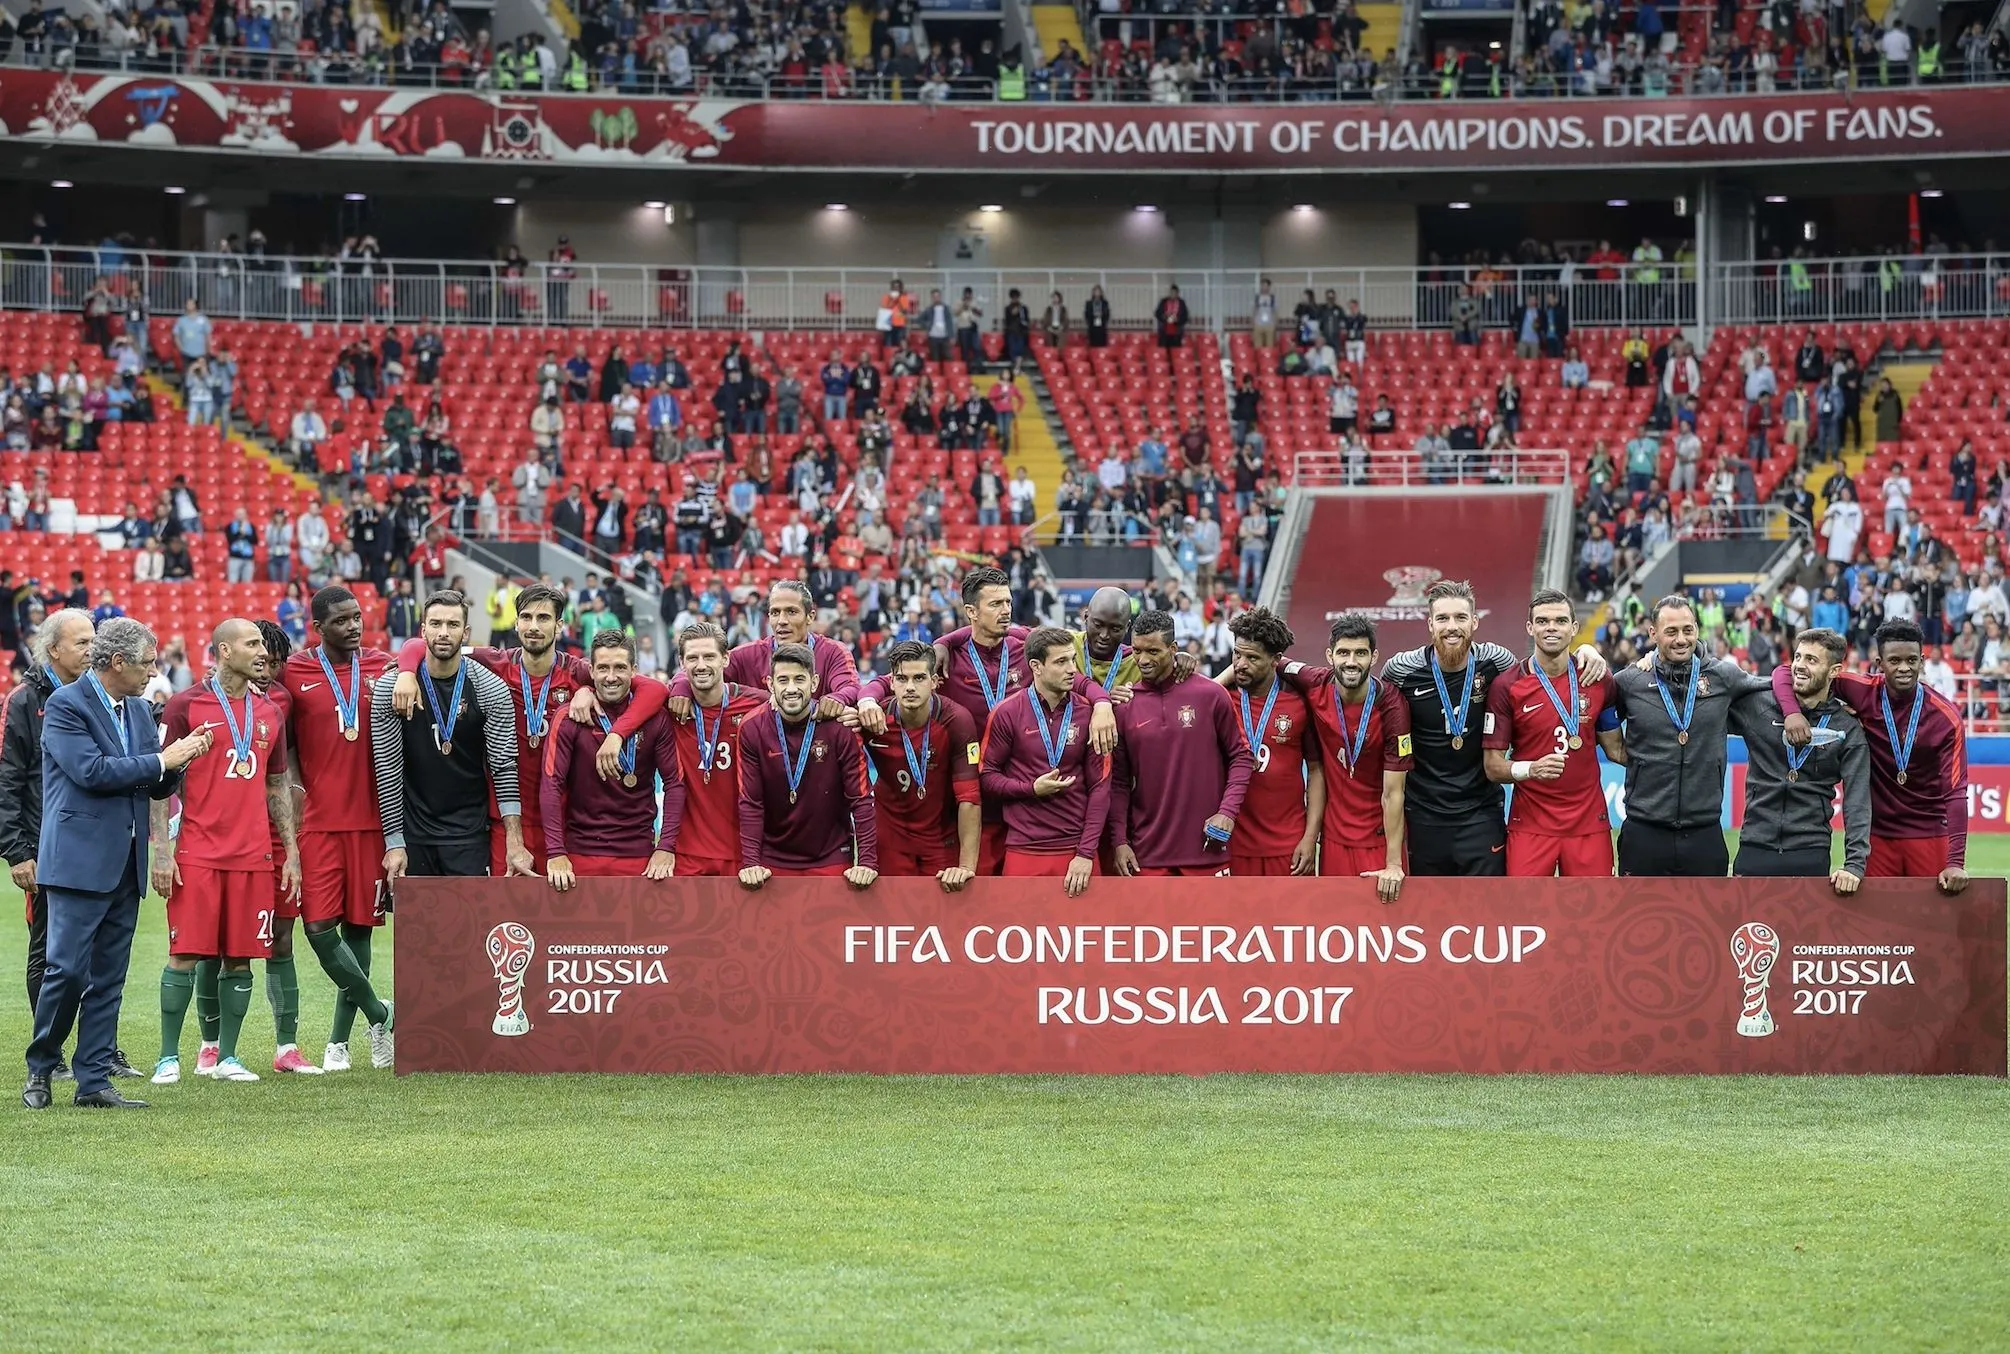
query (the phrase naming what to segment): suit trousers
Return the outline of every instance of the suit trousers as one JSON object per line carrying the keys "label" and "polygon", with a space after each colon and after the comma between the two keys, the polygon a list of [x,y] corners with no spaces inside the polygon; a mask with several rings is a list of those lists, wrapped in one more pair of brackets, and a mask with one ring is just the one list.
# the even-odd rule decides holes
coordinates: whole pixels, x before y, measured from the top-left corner
{"label": "suit trousers", "polygon": [[79,1096],[110,1087],[109,1069],[116,1042],[120,1007],[143,890],[134,868],[134,853],[128,851],[126,868],[116,889],[106,894],[50,887],[43,890],[48,918],[46,969],[36,1008],[33,1038],[26,1053],[29,1073],[47,1075],[54,1070],[74,1023],[78,1038],[72,1065]]}

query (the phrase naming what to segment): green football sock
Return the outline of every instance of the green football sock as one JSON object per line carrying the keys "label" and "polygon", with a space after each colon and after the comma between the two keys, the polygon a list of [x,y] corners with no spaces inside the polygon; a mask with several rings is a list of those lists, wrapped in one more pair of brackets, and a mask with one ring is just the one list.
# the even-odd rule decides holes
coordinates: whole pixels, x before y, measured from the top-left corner
{"label": "green football sock", "polygon": [[195,976],[193,971],[164,968],[161,979],[161,1058],[179,1057],[179,1039],[188,1009],[193,999]]}
{"label": "green football sock", "polygon": [[218,976],[221,968],[219,960],[213,957],[198,960],[194,972],[194,1007],[199,1026],[200,1039],[204,1043],[216,1043],[218,1038],[219,1009],[218,1004]]}
{"label": "green football sock", "polygon": [[331,1041],[342,1044],[348,1041],[356,1013],[360,1010],[377,1022],[384,1018],[385,1008],[372,989],[367,975],[346,943],[339,928],[331,927],[317,932],[309,931],[308,938],[324,971],[339,990]]}
{"label": "green football sock", "polygon": [[221,973],[219,980],[220,1025],[219,1032],[219,1059],[235,1057],[239,1037],[252,1000],[253,978],[247,968]]}
{"label": "green football sock", "polygon": [[296,1044],[300,997],[298,977],[294,959],[289,957],[268,959],[265,970],[265,984],[267,997],[272,1009],[277,1043],[281,1047]]}

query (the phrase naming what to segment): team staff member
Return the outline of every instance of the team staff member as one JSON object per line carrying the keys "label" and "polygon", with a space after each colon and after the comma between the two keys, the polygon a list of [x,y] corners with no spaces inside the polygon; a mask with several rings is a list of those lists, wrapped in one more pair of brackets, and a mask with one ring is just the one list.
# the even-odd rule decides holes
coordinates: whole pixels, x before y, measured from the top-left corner
{"label": "team staff member", "polygon": [[322,1067],[325,1072],[349,1071],[349,1040],[357,1014],[364,1014],[372,1041],[373,1066],[391,1066],[390,1006],[378,997],[370,981],[372,938],[385,916],[382,825],[371,757],[374,732],[372,685],[392,664],[389,653],[362,646],[364,624],[361,606],[350,590],[334,584],[315,592],[309,612],[321,644],[287,659],[279,679],[290,695],[289,740],[302,792],[299,838],[302,863],[301,922],[310,946],[338,993]]}
{"label": "team staff member", "polygon": [[[962,608],[968,624],[934,643],[940,695],[964,709],[980,732],[997,705],[1031,679],[1023,648],[1029,629],[1011,624],[1012,590],[1008,576],[1000,569],[980,566],[967,572],[961,586]],[[978,872],[995,876],[1002,868],[1005,832],[1001,806],[989,801],[982,806],[983,826]],[[855,719],[862,733],[876,738],[888,729],[883,702],[891,688],[883,677],[860,688]],[[1114,748],[1117,727],[1107,692],[1080,679],[1078,685],[1096,704],[1090,727],[1091,747],[1104,752]],[[1122,601],[1128,622],[1128,597],[1119,589],[1106,589]]]}
{"label": "team staff member", "polygon": [[110,1064],[141,898],[148,878],[148,800],[169,798],[181,786],[183,768],[212,747],[209,730],[196,731],[162,749],[143,694],[158,658],[157,642],[146,626],[124,617],[107,620],[92,639],[88,670],[81,678],[54,691],[43,708],[43,820],[36,853],[38,885],[48,894],[47,965],[37,1005],[22,1103],[35,1110],[51,1104],[50,1082],[73,1023],[77,1025],[74,1104],[95,1108],[144,1108],[146,1102],[127,1099],[110,1085]]}
{"label": "team staff member", "polygon": [[1409,702],[1400,690],[1374,678],[1378,640],[1368,617],[1351,611],[1336,618],[1329,629],[1328,668],[1315,668],[1287,660],[1280,671],[1304,697],[1317,728],[1327,796],[1321,828],[1319,874],[1323,877],[1373,877],[1380,901],[1397,902],[1404,881],[1407,779],[1414,765]]}
{"label": "team staff member", "polygon": [[1132,599],[1124,589],[1106,585],[1094,591],[1084,609],[1081,632],[1072,636],[1076,649],[1078,670],[1103,689],[1112,692],[1131,687],[1139,680],[1138,664],[1127,641],[1134,614]]}
{"label": "team staff member", "polygon": [[1687,597],[1672,593],[1653,605],[1655,654],[1617,674],[1626,768],[1626,817],[1619,837],[1619,874],[1628,876],[1723,877],[1730,865],[1722,828],[1727,734],[1733,702],[1766,687],[1766,682],[1725,661],[1703,658],[1697,651],[1699,630],[1694,606]]}
{"label": "team staff member", "polygon": [[[784,646],[804,647],[813,656],[817,690],[821,692],[816,713],[819,719],[834,720],[858,700],[859,688],[857,673],[848,646],[816,634],[810,628],[815,603],[806,584],[798,580],[784,580],[773,584],[766,607],[771,637],[739,645],[730,652],[723,676],[729,683],[766,688],[774,655]],[[673,717],[688,717],[689,689],[681,674],[668,685]]]}
{"label": "team staff member", "polygon": [[982,819],[979,786],[981,752],[976,725],[965,708],[936,694],[937,649],[914,640],[896,644],[888,656],[888,675],[895,697],[895,716],[888,730],[865,740],[865,751],[875,771],[874,795],[882,872],[905,877],[936,877],[947,892],[958,892],[978,873]]}
{"label": "team staff member", "polygon": [[806,645],[784,644],[774,651],[768,677],[772,707],[767,716],[746,720],[740,732],[740,882],[757,890],[772,876],[842,876],[856,888],[869,887],[878,875],[876,820],[863,751],[856,734],[838,720],[818,720],[816,659]]}
{"label": "team staff member", "polygon": [[[1733,874],[1742,877],[1827,877],[1840,896],[1855,893],[1866,871],[1871,839],[1871,767],[1863,728],[1844,703],[1833,696],[1833,680],[1847,656],[1847,640],[1832,629],[1808,629],[1797,635],[1790,671],[1795,693],[1792,710],[1824,732],[1819,744],[1795,748],[1787,743],[1781,705],[1770,689],[1747,695],[1733,705],[1731,729],[1745,738],[1748,760],[1744,816]],[[1838,784],[1842,789],[1845,844],[1844,865],[1831,871],[1831,807]]]}
{"label": "team staff member", "polygon": [[1039,627],[1026,640],[1026,654],[1033,677],[1027,688],[1006,699],[992,714],[983,738],[981,785],[985,797],[1004,801],[1007,830],[1005,876],[1062,876],[1068,896],[1080,896],[1097,870],[1096,856],[1110,810],[1110,758],[1095,752],[1082,732],[1090,718],[1091,704],[1076,688],[1074,635],[1056,627]]}
{"label": "team staff member", "polygon": [[1229,846],[1229,868],[1231,876],[1310,876],[1317,870],[1319,829],[1326,802],[1325,774],[1320,759],[1318,741],[1305,699],[1279,676],[1278,663],[1295,643],[1295,637],[1284,621],[1266,608],[1258,607],[1237,616],[1229,625],[1234,639],[1233,660],[1227,676],[1254,762],[1242,813]]}
{"label": "team staff member", "polygon": [[[0,856],[8,863],[13,883],[24,895],[28,934],[26,978],[30,1014],[34,1011],[44,976],[47,921],[46,901],[37,881],[37,857],[42,820],[42,727],[46,702],[55,690],[79,679],[87,669],[94,626],[88,612],[65,608],[47,617],[31,639],[31,656],[34,661],[6,702],[4,737],[0,737]],[[128,1066],[121,1072],[124,1056],[114,1049],[113,1076],[139,1074]],[[53,1079],[68,1079],[70,1067],[59,1058]]]}
{"label": "team staff member", "polygon": [[1617,761],[1625,756],[1616,709],[1616,688],[1610,675],[1597,682],[1584,682],[1568,649],[1577,624],[1572,603],[1561,591],[1542,591],[1531,600],[1527,626],[1535,650],[1529,659],[1490,687],[1484,744],[1487,777],[1497,784],[1514,784],[1507,834],[1507,875],[1521,877],[1609,877],[1614,872],[1611,833],[1598,762],[1599,746]]}
{"label": "team staff member", "polygon": [[[671,716],[680,778],[686,790],[682,819],[675,843],[677,877],[732,877],[740,874],[739,751],[741,730],[747,720],[764,715],[770,708],[767,692],[726,683],[722,676],[728,658],[725,631],[712,622],[696,622],[679,631],[676,640],[683,672],[691,690],[691,713],[684,717]],[[601,745],[599,769],[603,777],[618,774],[619,741],[611,735]]]}
{"label": "team staff member", "polygon": [[[1923,633],[1912,622],[1894,621],[1881,625],[1873,639],[1881,673],[1868,676],[1838,672],[1832,688],[1862,724],[1871,762],[1871,833],[1867,866],[1870,877],[1935,877],[1944,893],[1959,894],[1968,884],[1965,862],[1968,770],[1960,710],[1922,683]],[[1810,735],[1810,722],[1796,711],[1785,716],[1788,741],[1804,747]],[[1781,687],[1792,684],[1792,672],[1782,668],[1773,675],[1771,687],[1785,709],[1793,709]]]}
{"label": "team staff member", "polygon": [[[641,729],[621,742],[615,777],[601,778],[595,763],[597,744],[592,727],[569,720],[557,721],[549,748],[549,768],[539,779],[547,879],[555,890],[564,892],[582,877],[642,877],[653,880],[670,879],[675,867],[675,848],[685,802],[672,723],[660,700],[656,700]],[[633,641],[619,631],[603,631],[595,637],[589,656],[598,711],[595,717],[601,729],[614,730],[630,705],[633,676]],[[661,828],[657,830],[657,778],[662,781]]]}
{"label": "team staff member", "polygon": [[[408,718],[379,718],[372,725],[372,754],[382,821],[385,878],[393,885],[404,875],[469,877],[489,875],[491,792],[505,830],[509,874],[531,875],[533,861],[522,839],[513,708],[506,685],[494,673],[463,658],[468,610],[463,594],[443,589],[427,597],[421,619],[428,651],[424,678],[425,708]],[[377,680],[373,699],[384,708],[392,705],[396,676],[388,672]]]}
{"label": "team staff member", "polygon": [[[165,736],[178,739],[196,728],[225,731],[228,739],[219,756],[198,760],[186,774],[178,837],[171,837],[167,802],[157,800],[151,809],[153,890],[167,901],[170,957],[161,977],[162,1045],[152,1079],[156,1085],[180,1081],[179,1041],[186,1016],[195,996],[198,962],[219,960],[217,1055],[204,1074],[217,1081],[245,1082],[260,1080],[237,1056],[237,1045],[252,995],[251,959],[271,960],[276,895],[299,897],[299,864],[283,718],[277,706],[254,686],[264,669],[265,645],[256,623],[232,618],[218,625],[210,642],[215,671],[207,682],[178,692],[165,706]],[[276,835],[283,849],[278,860],[269,849]]]}
{"label": "team staff member", "polygon": [[1113,762],[1110,816],[1118,871],[1129,877],[1222,874],[1255,761],[1229,696],[1218,684],[1198,675],[1181,675],[1176,667],[1171,614],[1147,609],[1133,623],[1133,644],[1141,679],[1117,714],[1120,738]]}

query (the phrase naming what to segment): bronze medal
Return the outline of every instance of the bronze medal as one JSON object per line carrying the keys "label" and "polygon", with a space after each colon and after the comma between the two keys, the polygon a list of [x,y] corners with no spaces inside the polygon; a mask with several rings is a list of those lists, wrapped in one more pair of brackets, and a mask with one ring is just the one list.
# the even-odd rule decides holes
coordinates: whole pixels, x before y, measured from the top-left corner
{"label": "bronze medal", "polygon": [[789,801],[792,806],[797,803],[797,792],[792,790],[789,794]]}
{"label": "bronze medal", "polygon": [[1687,730],[1678,731],[1677,741],[1679,745],[1687,745],[1689,739],[1689,735]]}
{"label": "bronze medal", "polygon": [[528,746],[535,748],[539,746],[542,740],[543,734],[534,732],[527,735],[527,742]]}
{"label": "bronze medal", "polygon": [[1455,750],[1463,749],[1463,735],[1454,735],[1450,741],[1451,747]]}
{"label": "bronze medal", "polygon": [[1583,744],[1583,740],[1581,736],[1577,735],[1571,735],[1568,739],[1568,747],[1572,750],[1578,750],[1582,748]]}
{"label": "bronze medal", "polygon": [[443,756],[451,757],[453,749],[452,741],[450,739],[441,741],[440,748]]}
{"label": "bronze medal", "polygon": [[1787,774],[1787,780],[1790,782],[1797,782],[1799,778],[1799,774],[1797,770],[1790,770]]}
{"label": "bronze medal", "polygon": [[635,773],[628,773],[623,775],[622,780],[624,786],[631,789],[637,787],[638,779]]}
{"label": "bronze medal", "polygon": [[359,736],[359,730],[354,726],[348,726],[343,728],[343,737],[350,742],[356,742]]}
{"label": "bronze medal", "polygon": [[1904,771],[1899,771],[1896,776],[1897,783],[1902,785],[1907,782],[1907,773]]}

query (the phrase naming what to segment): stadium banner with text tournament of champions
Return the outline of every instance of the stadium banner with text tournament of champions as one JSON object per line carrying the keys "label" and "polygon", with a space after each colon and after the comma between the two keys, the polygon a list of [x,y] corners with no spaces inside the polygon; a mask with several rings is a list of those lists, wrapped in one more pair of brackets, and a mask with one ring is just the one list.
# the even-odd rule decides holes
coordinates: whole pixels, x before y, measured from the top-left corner
{"label": "stadium banner with text tournament of champions", "polygon": [[1219,879],[1100,880],[1072,901],[1056,881],[981,879],[956,896],[929,880],[884,878],[862,893],[835,879],[772,880],[756,894],[729,880],[584,880],[564,895],[535,880],[407,879],[399,883],[395,930],[399,1071],[714,1073],[1624,1072],[1629,1073],[2006,1073],[2005,881],[1978,878],[1960,898],[1943,898],[1929,881],[1867,881],[1855,898],[1837,899],[1823,880],[1408,880],[1400,904],[1386,907],[1344,880],[1268,879],[1259,893]]}

